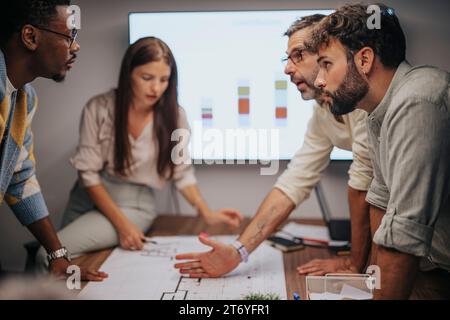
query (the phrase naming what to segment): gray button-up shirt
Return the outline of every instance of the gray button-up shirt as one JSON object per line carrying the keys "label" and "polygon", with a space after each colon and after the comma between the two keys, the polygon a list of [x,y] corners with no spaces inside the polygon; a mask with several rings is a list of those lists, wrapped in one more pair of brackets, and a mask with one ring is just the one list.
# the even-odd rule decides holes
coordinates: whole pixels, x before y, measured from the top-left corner
{"label": "gray button-up shirt", "polygon": [[387,92],[380,104],[368,117],[368,131],[369,153],[373,163],[374,176],[366,199],[369,203],[386,211],[380,226],[376,232],[373,239],[376,244],[420,257],[426,257],[437,266],[450,270],[450,94],[450,74],[435,68],[427,66],[412,67],[404,61],[398,68]]}

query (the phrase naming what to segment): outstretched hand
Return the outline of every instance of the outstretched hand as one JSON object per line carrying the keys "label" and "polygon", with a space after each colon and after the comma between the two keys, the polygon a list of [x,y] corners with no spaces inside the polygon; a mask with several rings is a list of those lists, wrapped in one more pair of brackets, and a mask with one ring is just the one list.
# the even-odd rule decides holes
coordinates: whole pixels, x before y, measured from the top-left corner
{"label": "outstretched hand", "polygon": [[180,270],[180,273],[185,274],[192,278],[214,278],[219,277],[235,269],[240,264],[240,256],[236,249],[233,246],[209,239],[206,235],[200,235],[199,238],[200,242],[212,248],[209,252],[201,252],[180,254],[176,256],[176,260],[190,260],[188,261],[175,264],[174,267]]}

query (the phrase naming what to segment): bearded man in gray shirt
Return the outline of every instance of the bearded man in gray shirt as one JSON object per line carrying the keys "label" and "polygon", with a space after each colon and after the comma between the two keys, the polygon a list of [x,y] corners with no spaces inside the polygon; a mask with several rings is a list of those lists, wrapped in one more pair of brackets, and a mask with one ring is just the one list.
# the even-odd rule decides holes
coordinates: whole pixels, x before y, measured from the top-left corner
{"label": "bearded man in gray shirt", "polygon": [[405,60],[405,37],[393,9],[380,4],[380,28],[372,26],[366,5],[357,4],[342,7],[319,23],[313,33],[313,39],[309,47],[318,52],[319,72],[314,85],[324,90],[326,102],[337,116],[351,112],[354,106],[369,113],[367,121],[369,152],[373,165],[374,176],[366,200],[371,206],[371,226],[373,237],[372,263],[381,267],[381,288],[375,292],[375,298],[388,299],[407,299],[412,291],[419,267],[425,263],[429,266],[450,271],[450,106],[449,73],[427,66],[412,67]]}

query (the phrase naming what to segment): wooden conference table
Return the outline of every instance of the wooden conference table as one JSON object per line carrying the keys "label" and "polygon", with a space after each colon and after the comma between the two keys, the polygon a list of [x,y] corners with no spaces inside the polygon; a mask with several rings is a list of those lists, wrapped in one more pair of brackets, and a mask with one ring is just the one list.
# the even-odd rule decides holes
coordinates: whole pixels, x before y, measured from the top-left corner
{"label": "wooden conference table", "polygon": [[[209,227],[201,218],[176,215],[160,215],[155,220],[147,236],[195,235],[199,235],[202,231],[212,235],[239,234],[251,220],[246,219],[238,230],[233,230],[225,226],[219,226]],[[283,254],[285,277],[288,299],[293,299],[292,292],[298,292],[302,300],[306,300],[306,287],[305,276],[298,275],[296,267],[313,259],[322,258],[331,258],[336,257],[336,254],[326,248],[309,247],[305,247],[305,249]],[[411,299],[450,299],[450,275],[439,272],[419,273],[419,275]],[[99,269],[103,263],[111,253],[113,249],[107,249],[88,254],[74,259],[74,263],[81,265],[79,266]],[[288,221],[294,221],[306,224],[317,225],[323,225],[323,220],[307,219],[292,219]],[[84,282],[83,287],[87,284]]]}

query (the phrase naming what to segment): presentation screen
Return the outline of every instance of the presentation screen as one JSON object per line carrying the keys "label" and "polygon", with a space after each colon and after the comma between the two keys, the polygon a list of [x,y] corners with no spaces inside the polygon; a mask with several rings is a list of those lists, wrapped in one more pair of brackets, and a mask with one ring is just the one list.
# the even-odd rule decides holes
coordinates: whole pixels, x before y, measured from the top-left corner
{"label": "presentation screen", "polygon": [[[312,115],[314,101],[304,101],[297,89],[284,72],[285,63],[280,60],[286,55],[288,37],[282,35],[294,21],[300,17],[317,13],[328,15],[333,10],[282,10],[278,11],[230,11],[208,12],[154,12],[129,14],[129,40],[130,44],[143,37],[150,36],[158,37],[168,44],[174,55],[178,66],[179,92],[179,103],[186,111],[191,130],[190,152],[193,159],[211,160],[289,160],[302,145],[308,122]],[[351,152],[335,148],[331,154],[331,160],[352,160]]]}

